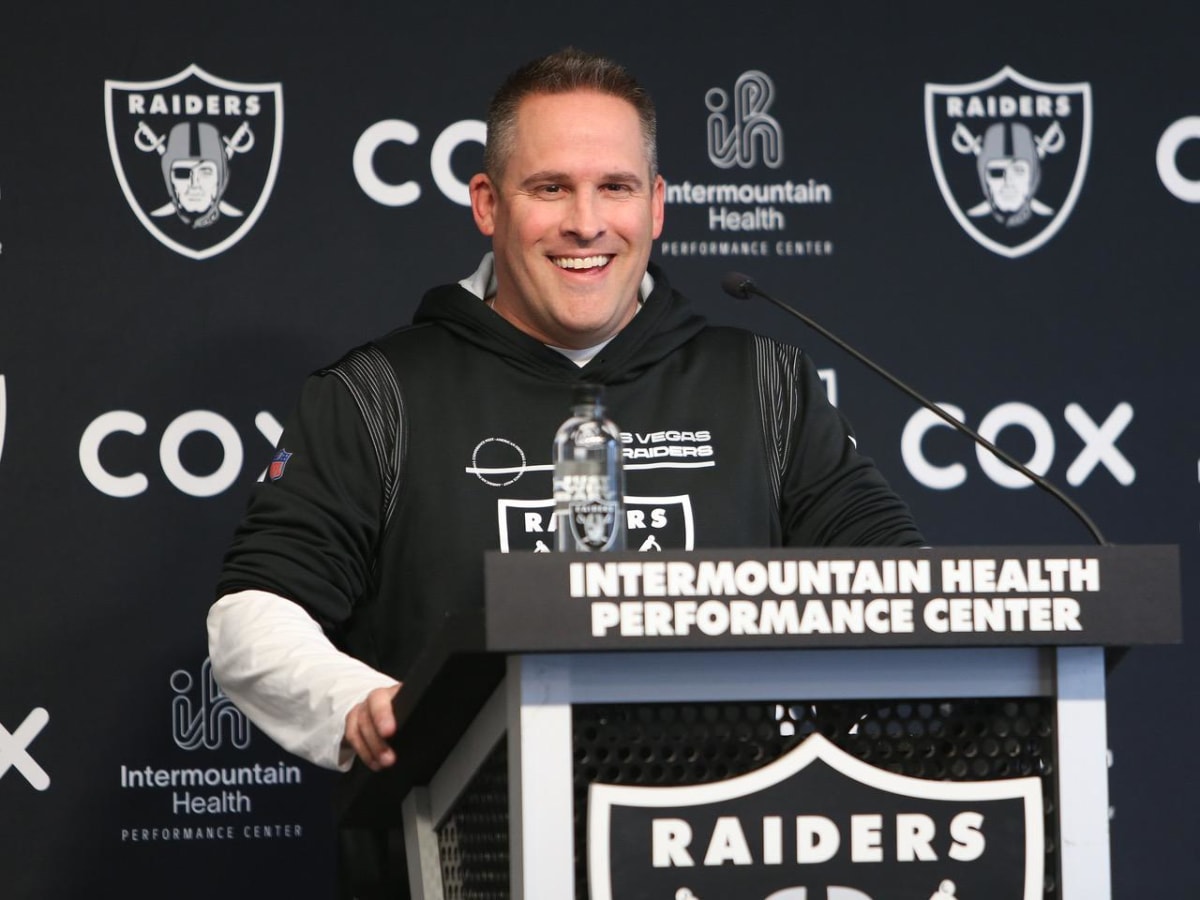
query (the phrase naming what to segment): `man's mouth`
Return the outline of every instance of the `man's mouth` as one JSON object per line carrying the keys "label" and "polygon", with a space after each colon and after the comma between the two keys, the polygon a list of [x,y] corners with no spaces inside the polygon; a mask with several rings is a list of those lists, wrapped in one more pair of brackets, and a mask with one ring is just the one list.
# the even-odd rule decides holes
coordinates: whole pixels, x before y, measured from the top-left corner
{"label": "man's mouth", "polygon": [[560,268],[572,270],[586,270],[605,267],[611,260],[612,255],[597,255],[585,257],[551,257],[551,261]]}

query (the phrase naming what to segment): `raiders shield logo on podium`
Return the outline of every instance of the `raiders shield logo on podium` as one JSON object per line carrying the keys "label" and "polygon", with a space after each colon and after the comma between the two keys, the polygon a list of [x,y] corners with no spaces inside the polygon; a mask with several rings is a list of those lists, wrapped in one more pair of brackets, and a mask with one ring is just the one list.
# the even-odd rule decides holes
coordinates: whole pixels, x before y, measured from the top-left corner
{"label": "raiders shield logo on podium", "polygon": [[1044,817],[1041,780],[1037,776],[985,781],[945,781],[897,775],[862,762],[815,732],[787,754],[757,770],[721,781],[685,786],[647,787],[592,783],[588,801],[588,866],[591,900],[644,900],[689,897],[699,900],[891,900],[895,898],[977,900],[1040,900],[1044,890]]}

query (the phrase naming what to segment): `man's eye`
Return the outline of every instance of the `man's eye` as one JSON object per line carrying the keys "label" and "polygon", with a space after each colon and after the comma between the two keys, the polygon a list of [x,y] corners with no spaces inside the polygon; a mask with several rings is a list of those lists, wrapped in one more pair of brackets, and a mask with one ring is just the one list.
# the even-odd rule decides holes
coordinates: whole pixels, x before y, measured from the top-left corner
{"label": "man's eye", "polygon": [[543,185],[538,189],[539,193],[546,194],[558,194],[562,192],[562,186],[557,184],[546,184],[548,185]]}
{"label": "man's eye", "polygon": [[630,185],[621,183],[612,183],[604,186],[606,191],[618,193],[627,193],[632,191]]}

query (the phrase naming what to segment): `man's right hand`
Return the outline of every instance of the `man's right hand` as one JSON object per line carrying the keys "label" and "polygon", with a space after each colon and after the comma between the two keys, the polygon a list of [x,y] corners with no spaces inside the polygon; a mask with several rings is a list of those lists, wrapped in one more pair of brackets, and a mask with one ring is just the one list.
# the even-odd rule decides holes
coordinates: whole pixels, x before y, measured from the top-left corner
{"label": "man's right hand", "polygon": [[392,709],[392,701],[402,685],[398,684],[372,690],[363,701],[351,708],[346,717],[344,739],[355,751],[364,764],[373,771],[378,771],[394,764],[396,757],[388,742],[395,733],[397,728]]}

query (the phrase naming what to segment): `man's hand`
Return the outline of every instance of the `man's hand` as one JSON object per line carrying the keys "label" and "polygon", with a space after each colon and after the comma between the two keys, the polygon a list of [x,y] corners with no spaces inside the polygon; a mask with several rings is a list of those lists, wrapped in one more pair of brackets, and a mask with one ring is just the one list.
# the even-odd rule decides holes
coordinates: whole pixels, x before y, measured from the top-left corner
{"label": "man's hand", "polygon": [[374,771],[378,771],[395,763],[395,753],[386,741],[396,733],[396,724],[392,709],[392,701],[402,685],[373,689],[363,701],[356,705],[347,713],[344,737],[367,767]]}

